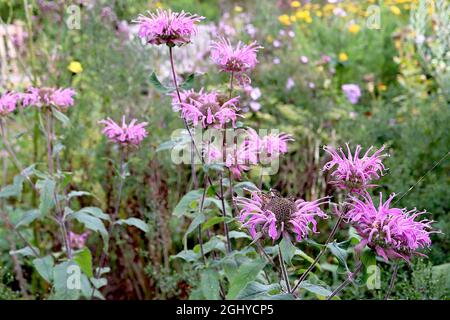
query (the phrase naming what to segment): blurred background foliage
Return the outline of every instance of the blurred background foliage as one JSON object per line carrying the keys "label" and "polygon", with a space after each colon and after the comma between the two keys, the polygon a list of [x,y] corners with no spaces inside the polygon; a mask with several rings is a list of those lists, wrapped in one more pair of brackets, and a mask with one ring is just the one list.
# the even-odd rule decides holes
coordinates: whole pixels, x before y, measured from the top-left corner
{"label": "blurred background foliage", "polygon": [[[413,10],[418,1],[395,0],[387,1],[291,1],[287,0],[239,1],[209,0],[125,1],[80,0],[76,1],[2,0],[0,4],[1,26],[14,25],[23,31],[23,37],[14,37],[17,56],[1,65],[15,66],[10,73],[0,79],[1,92],[11,89],[20,90],[32,84],[75,88],[78,93],[75,107],[70,111],[71,126],[63,129],[63,151],[61,161],[72,176],[70,188],[92,192],[96,198],[79,198],[79,206],[96,205],[111,213],[113,206],[114,161],[118,153],[102,136],[97,121],[107,116],[118,119],[124,114],[150,123],[150,137],[131,160],[130,175],[126,185],[122,217],[139,217],[148,223],[150,230],[145,237],[131,232],[122,239],[121,247],[113,250],[111,271],[105,297],[119,299],[188,298],[199,279],[191,265],[169,258],[182,249],[182,236],[188,225],[187,221],[172,217],[171,213],[178,200],[193,187],[188,166],[176,165],[170,161],[170,150],[157,151],[158,145],[169,140],[173,130],[181,128],[178,115],[171,110],[169,98],[155,91],[148,82],[151,72],[168,76],[167,56],[163,51],[145,48],[134,35],[137,30],[131,21],[140,13],[162,7],[194,12],[207,17],[194,44],[178,49],[177,64],[182,74],[197,73],[194,88],[212,88],[225,79],[209,62],[208,42],[219,35],[246,42],[256,40],[264,47],[259,56],[260,63],[252,75],[251,89],[241,89],[247,124],[257,128],[277,128],[296,137],[288,154],[281,162],[279,173],[260,182],[266,187],[277,188],[283,194],[310,199],[333,194],[321,169],[326,160],[322,145],[360,144],[364,147],[386,145],[390,155],[387,165],[390,169],[375,192],[398,193],[398,206],[428,210],[442,233],[433,236],[433,245],[428,259],[411,266],[403,265],[392,297],[406,299],[436,299],[448,297],[450,209],[449,104],[449,45],[438,36],[450,28],[436,10],[425,6]],[[23,160],[33,154],[33,162],[38,164],[45,160],[44,137],[33,140],[33,113],[20,112],[7,123],[17,152]],[[16,298],[18,294],[4,229],[0,226],[0,299]],[[363,285],[350,286],[344,293],[344,298],[380,298],[389,281],[389,266],[382,264],[382,290],[369,290]],[[27,230],[27,236],[43,248],[53,245],[47,225],[37,224]],[[13,222],[28,206],[23,203],[36,202],[28,189],[20,202],[10,202],[1,204]],[[345,83],[357,84],[363,93],[357,104],[350,104],[340,87]],[[320,280],[337,283],[334,258],[330,255],[321,270]],[[81,26],[80,30],[67,28],[68,8],[72,3],[80,8]],[[46,287],[30,267],[25,267],[25,276],[32,283],[35,296],[45,295]],[[15,170],[2,152],[4,172],[2,185],[12,181]],[[374,25],[368,10],[371,5],[378,6],[380,17],[379,26]],[[326,221],[315,241],[324,242],[329,227]],[[80,62],[83,71],[71,72],[67,66],[74,61]],[[28,28],[25,4],[29,4],[32,28]],[[250,171],[248,178],[258,185],[258,175]],[[98,239],[93,235],[87,245],[95,247]],[[314,250],[305,246],[302,250],[314,257]]]}

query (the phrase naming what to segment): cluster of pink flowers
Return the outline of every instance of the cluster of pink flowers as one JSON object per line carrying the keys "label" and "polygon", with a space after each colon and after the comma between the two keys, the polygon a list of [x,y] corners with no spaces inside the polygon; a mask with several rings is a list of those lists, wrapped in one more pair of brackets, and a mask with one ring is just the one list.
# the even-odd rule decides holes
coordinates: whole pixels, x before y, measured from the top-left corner
{"label": "cluster of pink flowers", "polygon": [[99,123],[105,125],[103,132],[108,139],[113,142],[123,145],[139,145],[142,141],[148,134],[145,128],[147,124],[146,122],[138,123],[136,119],[133,119],[128,125],[125,120],[125,116],[123,116],[121,126],[109,118],[99,121]]}
{"label": "cluster of pink flowers", "polygon": [[91,232],[87,231],[81,234],[77,234],[71,231],[69,231],[70,245],[71,248],[80,249],[84,247],[88,237],[90,233]]}
{"label": "cluster of pink flowers", "polygon": [[357,146],[353,156],[347,143],[347,156],[340,147],[337,151],[335,148],[325,145],[324,150],[331,155],[332,159],[324,165],[324,170],[330,170],[335,167],[334,171],[330,175],[335,179],[331,182],[340,188],[356,193],[364,191],[366,188],[375,186],[370,181],[379,179],[383,174],[385,168],[382,162],[383,159],[386,155],[382,153],[384,146],[369,156],[369,152],[374,148],[370,147],[364,155],[360,158],[361,146]]}
{"label": "cluster of pink flowers", "polygon": [[272,160],[280,155],[288,152],[288,142],[295,141],[291,135],[284,133],[272,133],[262,136],[258,135],[258,134],[255,130],[250,128],[247,131],[249,135],[249,140],[247,140],[247,144],[253,145],[253,149],[256,150],[266,158]]}
{"label": "cluster of pink flowers", "polygon": [[251,235],[255,240],[259,231],[264,236],[268,236],[274,241],[285,235],[289,236],[293,235],[298,242],[306,239],[311,232],[317,233],[316,224],[317,226],[316,216],[323,219],[328,217],[320,208],[320,206],[329,203],[328,199],[324,198],[309,202],[300,199],[296,200],[289,198],[282,197],[273,192],[265,193],[259,190],[251,191],[251,198],[241,197],[237,197],[236,203],[242,207],[239,218],[244,227],[248,228]]}
{"label": "cluster of pink flowers", "polygon": [[269,163],[279,157],[279,156],[288,152],[287,142],[293,141],[293,137],[285,133],[272,133],[261,136],[253,129],[249,128],[238,132],[243,134],[238,137],[237,141],[232,146],[227,148],[224,154],[222,147],[208,142],[205,143],[204,152],[206,162],[210,164],[220,162],[224,162],[225,166],[231,170],[234,178],[240,180],[243,172],[249,170],[251,165],[256,165],[261,162],[265,164]]}
{"label": "cluster of pink flowers", "polygon": [[13,112],[16,108],[18,104],[20,97],[21,96],[17,93],[13,92],[8,92],[1,95],[0,96],[0,116],[5,116]]}
{"label": "cluster of pink flowers", "polygon": [[35,106],[40,108],[47,106],[53,106],[63,111],[67,111],[69,107],[74,106],[74,100],[73,98],[76,93],[73,89],[69,88],[41,88],[30,87],[25,93],[21,94],[22,102],[24,106]]}
{"label": "cluster of pink flowers", "polygon": [[156,13],[148,12],[148,16],[140,15],[138,17],[134,22],[139,25],[138,35],[148,43],[156,45],[165,44],[169,46],[181,45],[189,43],[192,36],[196,34],[198,31],[196,24],[205,18],[197,15],[192,15],[183,11],[181,13],[161,10],[157,10]]}
{"label": "cluster of pink flowers", "polygon": [[194,126],[200,124],[204,128],[212,127],[215,128],[220,128],[231,121],[233,127],[236,126],[237,117],[240,117],[239,113],[239,97],[235,97],[230,99],[226,96],[215,91],[209,92],[204,92],[202,88],[198,93],[193,90],[188,90],[180,93],[181,98],[181,102],[179,102],[176,92],[172,94],[172,100],[173,110],[181,113],[181,115],[186,121]]}
{"label": "cluster of pink flowers", "polygon": [[415,209],[408,211],[404,208],[391,208],[390,204],[395,195],[391,195],[383,204],[382,199],[382,195],[380,192],[380,200],[378,208],[376,208],[369,194],[365,193],[361,198],[352,197],[352,202],[348,204],[352,208],[343,215],[347,220],[353,224],[358,233],[363,238],[355,249],[360,252],[366,245],[372,249],[387,261],[390,259],[402,259],[409,261],[412,255],[424,255],[417,252],[418,249],[429,247],[431,244],[430,235],[433,231],[431,225],[432,221],[426,220],[416,221],[414,220],[425,212],[420,212]]}
{"label": "cluster of pink flowers", "polygon": [[263,48],[258,45],[256,41],[248,45],[243,44],[242,42],[238,42],[237,46],[233,47],[229,39],[221,38],[217,41],[212,43],[211,48],[211,57],[214,63],[218,65],[221,70],[227,72],[234,73],[241,83],[248,83],[250,79],[242,73],[252,70],[258,62],[257,57],[257,51]]}

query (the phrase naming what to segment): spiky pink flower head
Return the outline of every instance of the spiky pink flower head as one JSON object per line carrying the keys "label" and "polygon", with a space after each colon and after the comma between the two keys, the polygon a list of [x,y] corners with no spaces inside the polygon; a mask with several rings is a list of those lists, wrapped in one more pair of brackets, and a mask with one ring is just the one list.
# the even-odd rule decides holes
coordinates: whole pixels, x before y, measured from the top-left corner
{"label": "spiky pink flower head", "polygon": [[362,157],[359,155],[362,149],[360,145],[357,146],[353,156],[347,143],[347,156],[342,149],[343,148],[336,149],[330,146],[325,146],[324,150],[331,155],[332,159],[324,165],[323,170],[330,170],[334,167],[334,171],[330,174],[334,180],[331,183],[342,189],[350,191],[348,192],[360,193],[366,189],[366,188],[376,186],[370,181],[379,179],[383,174],[385,168],[381,160],[388,155],[382,153],[384,146],[383,146],[369,157],[369,154],[373,148],[372,145]]}
{"label": "spiky pink flower head", "polygon": [[198,93],[193,90],[184,91],[180,94],[181,98],[181,104],[178,100],[176,93],[172,94],[173,111],[180,111],[181,115],[186,121],[194,126],[200,125],[204,128],[211,127],[216,128],[220,128],[231,121],[233,127],[236,127],[236,123],[237,117],[241,117],[239,113],[239,96],[229,99],[227,96],[214,91],[207,93],[201,89]]}
{"label": "spiky pink flower head", "polygon": [[293,137],[289,134],[285,133],[271,133],[261,136],[253,129],[249,128],[248,131],[249,138],[247,141],[247,143],[257,150],[261,157],[268,159],[273,159],[279,156],[288,152],[288,142],[294,141]]}
{"label": "spiky pink flower head", "polygon": [[420,212],[415,209],[411,210],[396,208],[391,208],[390,204],[395,195],[393,193],[383,204],[381,192],[378,208],[376,208],[369,194],[367,192],[360,198],[352,197],[352,202],[348,204],[351,208],[344,216],[348,221],[353,224],[357,232],[363,238],[355,249],[360,252],[366,245],[373,250],[386,261],[390,259],[402,259],[409,261],[411,256],[416,255],[425,256],[417,251],[417,250],[431,246],[430,234],[437,232],[432,230],[431,224],[433,221],[428,220],[414,221],[426,211]]}
{"label": "spiky pink flower head", "polygon": [[263,48],[255,41],[247,45],[239,41],[236,47],[233,47],[229,39],[221,38],[217,41],[212,42],[211,49],[211,57],[214,63],[217,64],[222,71],[240,73],[252,70],[258,62],[257,55],[258,50]]}
{"label": "spiky pink flower head", "polygon": [[73,97],[76,93],[74,89],[68,88],[47,88],[45,87],[41,88],[29,87],[26,93],[21,94],[22,100],[22,104],[25,106],[35,106],[39,108],[46,107],[54,106],[62,111],[67,111],[70,107],[74,105],[74,101]]}
{"label": "spiky pink flower head", "polygon": [[136,119],[133,119],[128,125],[125,120],[125,116],[123,116],[121,126],[109,118],[99,121],[99,123],[105,125],[103,132],[108,139],[113,142],[123,145],[139,145],[142,141],[148,134],[145,128],[147,124],[146,122],[138,123]]}
{"label": "spiky pink flower head", "polygon": [[183,11],[179,13],[165,10],[161,10],[157,9],[156,13],[148,12],[148,16],[140,14],[134,22],[139,25],[138,35],[148,43],[156,45],[166,44],[169,46],[180,46],[188,43],[191,41],[191,37],[197,34],[198,30],[196,24],[197,23],[204,19],[204,17],[187,13]]}
{"label": "spiky pink flower head", "polygon": [[301,199],[297,200],[290,198],[281,197],[277,192],[273,192],[265,193],[259,190],[253,190],[251,194],[250,198],[242,197],[237,197],[236,202],[241,208],[239,220],[243,223],[244,227],[248,228],[253,239],[257,238],[258,232],[264,236],[268,236],[274,241],[285,235],[293,235],[298,242],[307,238],[311,232],[317,233],[316,227],[317,225],[316,217],[323,218],[327,218],[327,216],[320,208],[320,206],[329,202],[327,198],[320,199],[310,202],[305,201]]}
{"label": "spiky pink flower head", "polygon": [[69,231],[70,245],[71,248],[80,249],[84,247],[88,237],[90,233],[91,232],[87,231],[81,234],[77,234],[71,231]]}
{"label": "spiky pink flower head", "polygon": [[5,116],[9,114],[10,113],[14,112],[18,104],[19,98],[20,100],[20,96],[18,93],[12,92],[8,92],[1,95],[0,96],[0,116]]}

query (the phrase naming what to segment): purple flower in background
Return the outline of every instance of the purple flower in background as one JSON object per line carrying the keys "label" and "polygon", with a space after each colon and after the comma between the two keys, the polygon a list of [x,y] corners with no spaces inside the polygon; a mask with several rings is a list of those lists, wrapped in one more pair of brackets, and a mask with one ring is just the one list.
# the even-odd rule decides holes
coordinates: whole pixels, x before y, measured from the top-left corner
{"label": "purple flower in background", "polygon": [[35,106],[39,108],[49,106],[53,106],[63,111],[67,111],[70,107],[74,105],[74,101],[73,96],[77,94],[74,89],[68,88],[41,88],[29,87],[26,93],[21,94],[22,102],[23,106]]}
{"label": "purple flower in background", "polygon": [[250,97],[254,100],[258,100],[261,96],[261,92],[259,88],[252,88],[252,89],[250,93]]}
{"label": "purple flower in background", "polygon": [[348,100],[351,104],[355,104],[358,103],[359,99],[361,96],[361,91],[358,85],[354,84],[344,84],[343,86],[342,84],[342,89]]}
{"label": "purple flower in background", "polygon": [[251,198],[241,197],[237,197],[236,202],[241,208],[239,220],[243,223],[243,227],[248,228],[253,239],[257,237],[258,231],[264,236],[268,236],[274,241],[285,235],[293,235],[298,242],[306,239],[311,232],[317,233],[316,227],[317,223],[315,217],[324,218],[328,217],[320,208],[320,206],[329,202],[327,198],[320,199],[310,202],[305,201],[301,199],[296,200],[289,197],[282,197],[276,192],[271,192],[265,193],[259,190],[251,191]]}
{"label": "purple flower in background", "polygon": [[384,149],[384,146],[369,156],[369,152],[374,148],[370,147],[364,155],[360,158],[361,146],[357,146],[353,156],[347,143],[346,145],[348,154],[346,156],[341,147],[337,150],[330,146],[325,146],[324,150],[331,155],[332,159],[324,165],[323,170],[330,170],[334,167],[334,171],[330,174],[333,179],[331,183],[342,189],[357,193],[363,192],[366,188],[376,186],[370,183],[373,180],[378,180],[383,174],[385,168],[382,162],[383,158],[387,155],[381,154]]}
{"label": "purple flower in background", "polygon": [[279,40],[275,40],[273,41],[273,45],[275,48],[279,48],[281,46],[281,42]]}
{"label": "purple flower in background", "polygon": [[255,101],[251,101],[249,104],[251,110],[255,112],[259,110],[260,110],[261,106],[261,104],[260,103]]}
{"label": "purple flower in background", "polygon": [[300,58],[300,60],[303,64],[307,64],[309,60],[307,56],[302,55]]}
{"label": "purple flower in background", "polygon": [[156,45],[167,44],[168,46],[183,45],[188,43],[191,41],[191,37],[197,34],[198,30],[196,24],[205,18],[197,15],[192,15],[183,11],[179,13],[170,11],[161,10],[157,10],[156,13],[148,12],[148,16],[140,14],[135,21],[139,26],[138,36],[145,40],[148,43]]}
{"label": "purple flower in background", "polygon": [[273,60],[273,63],[276,65],[280,64],[281,60],[277,57],[276,56]]}
{"label": "purple flower in background", "polygon": [[0,96],[0,116],[5,116],[13,112],[16,108],[17,107],[20,96],[18,93],[12,92],[8,92]]}
{"label": "purple flower in background", "polygon": [[329,56],[324,54],[323,53],[321,57],[322,63],[326,63],[324,64],[331,62],[332,58]]}
{"label": "purple flower in background", "polygon": [[139,145],[142,141],[148,134],[145,128],[147,124],[146,122],[138,123],[136,119],[133,119],[128,125],[125,120],[125,116],[123,116],[122,121],[122,125],[118,124],[109,118],[99,121],[99,123],[105,125],[103,132],[108,139],[113,142],[123,145]]}
{"label": "purple flower in background", "polygon": [[294,78],[289,77],[291,78],[288,78],[286,85],[286,90],[288,90],[288,91],[292,89],[295,85],[295,83],[293,79]]}
{"label": "purple flower in background", "polygon": [[436,233],[432,229],[431,224],[433,221],[426,220],[416,221],[414,220],[425,212],[420,212],[415,209],[408,211],[404,208],[391,208],[390,204],[395,195],[391,195],[383,204],[381,192],[378,208],[376,208],[369,194],[365,193],[362,198],[352,197],[352,202],[348,204],[352,207],[344,216],[355,228],[362,239],[355,249],[360,252],[366,245],[372,249],[381,257],[386,261],[390,259],[403,259],[409,262],[411,255],[416,255],[425,256],[417,251],[422,248],[428,248],[431,244],[430,233]]}
{"label": "purple flower in background", "polygon": [[179,103],[177,98],[176,93],[172,94],[172,100],[173,110],[177,112],[180,111],[181,115],[186,121],[194,126],[201,124],[203,128],[212,127],[219,128],[225,125],[226,123],[231,122],[234,128],[236,125],[236,121],[239,116],[239,96],[229,99],[227,96],[214,91],[207,93],[201,89],[198,93],[193,90],[183,91],[181,94],[181,103]]}

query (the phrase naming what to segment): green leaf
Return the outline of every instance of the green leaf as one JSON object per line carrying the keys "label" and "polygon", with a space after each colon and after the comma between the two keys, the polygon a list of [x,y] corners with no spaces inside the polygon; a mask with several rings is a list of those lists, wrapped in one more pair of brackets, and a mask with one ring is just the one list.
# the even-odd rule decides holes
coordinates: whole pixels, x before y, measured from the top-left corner
{"label": "green leaf", "polygon": [[56,119],[58,119],[63,125],[63,127],[67,127],[70,126],[70,120],[66,115],[55,108],[52,108],[52,112]]}
{"label": "green leaf", "polygon": [[206,221],[202,226],[202,231],[204,231],[211,227],[224,221],[224,217],[222,216],[214,216]]}
{"label": "green leaf", "polygon": [[88,248],[84,248],[76,253],[74,256],[74,260],[85,274],[90,278],[93,277],[92,258],[91,252]]}
{"label": "green leaf", "polygon": [[83,191],[71,191],[67,196],[68,199],[71,199],[75,197],[87,196],[91,196],[93,195],[89,192]]}
{"label": "green leaf", "polygon": [[54,197],[56,184],[54,180],[47,178],[45,180],[41,180],[39,181],[40,191],[40,202],[39,209],[41,216],[46,216],[54,206],[55,204]]}
{"label": "green leaf", "polygon": [[8,185],[1,189],[0,194],[0,198],[19,197],[20,197],[21,194],[23,189],[23,184],[25,177],[21,175],[16,175],[13,180],[13,184],[12,185]]}
{"label": "green leaf", "polygon": [[371,250],[365,250],[361,255],[361,261],[366,268],[373,265],[376,265],[376,254]]}
{"label": "green leaf", "polygon": [[81,210],[82,211],[75,212],[69,215],[70,218],[74,218],[75,219],[79,222],[83,224],[86,228],[91,230],[100,234],[103,240],[104,244],[104,251],[107,252],[108,248],[109,235],[102,221],[97,217],[93,216],[86,212]]}
{"label": "green leaf", "polygon": [[229,238],[232,239],[242,239],[240,238],[252,239],[251,236],[244,232],[236,231],[230,231],[229,234]]}
{"label": "green leaf", "polygon": [[200,277],[200,286],[202,291],[205,298],[209,300],[218,300],[220,299],[219,290],[219,275],[217,271],[212,269],[202,270]]}
{"label": "green leaf", "polygon": [[256,279],[259,273],[264,267],[266,263],[263,260],[257,259],[245,263],[240,266],[237,271],[234,275],[230,280],[230,288],[227,297],[229,299],[235,299],[242,289],[246,287],[248,283]]}
{"label": "green leaf", "polygon": [[[207,197],[204,202],[204,206],[207,207],[211,204],[214,204],[221,212],[222,210],[222,201],[216,198],[211,197]],[[225,211],[227,216],[231,216],[231,209],[227,201],[224,202]]]}
{"label": "green leaf", "polygon": [[173,259],[179,258],[184,260],[187,262],[193,262],[197,261],[200,257],[200,254],[197,253],[192,250],[183,250],[176,255],[171,257]]}
{"label": "green leaf", "polygon": [[180,86],[183,90],[188,90],[193,88],[194,81],[195,77],[195,74],[193,73],[191,74],[189,74],[184,81]]}
{"label": "green leaf", "polygon": [[347,254],[346,250],[342,249],[335,241],[333,242],[328,244],[327,246],[330,251],[338,260],[340,264],[346,267],[347,267],[347,263],[346,262],[348,254]]}
{"label": "green leaf", "polygon": [[26,226],[30,225],[30,224],[41,216],[40,211],[35,209],[36,210],[30,210],[24,213],[20,220],[17,223],[15,227],[16,228],[23,227],[21,226]]}
{"label": "green leaf", "polygon": [[54,262],[52,256],[49,255],[44,257],[35,259],[32,262],[39,274],[50,284],[53,278],[53,272]]}
{"label": "green leaf", "polygon": [[107,286],[107,279],[105,278],[98,278],[100,279],[94,278],[92,278],[90,279],[93,285],[96,289],[100,289],[100,288],[105,286],[106,284]]}
{"label": "green leaf", "polygon": [[156,75],[155,72],[152,72],[152,73],[149,80],[150,82],[157,91],[165,94],[170,92],[174,90],[172,89],[167,87],[162,84]]}
{"label": "green leaf", "polygon": [[332,292],[329,290],[319,285],[315,284],[313,284],[307,281],[303,281],[299,286],[299,287],[308,291],[315,294],[320,297],[328,297]]}
{"label": "green leaf", "polygon": [[258,189],[255,184],[249,181],[243,181],[245,182],[240,182],[234,185],[233,190],[234,192],[240,196],[243,196],[244,194],[244,190],[256,190]]}
{"label": "green leaf", "polygon": [[188,235],[192,232],[200,225],[205,221],[205,216],[202,214],[198,214],[191,223],[186,232],[183,239],[184,245],[185,250],[187,250],[187,239]]}
{"label": "green leaf", "polygon": [[116,222],[116,224],[120,225],[125,224],[129,226],[133,226],[141,230],[146,233],[149,232],[149,228],[147,224],[147,223],[140,219],[136,218],[130,218],[126,219],[122,219]]}
{"label": "green leaf", "polygon": [[176,217],[180,217],[184,215],[190,211],[193,207],[194,203],[199,201],[202,196],[203,192],[203,189],[196,189],[198,190],[193,190],[189,192],[185,195],[182,198],[176,206],[172,214],[176,216]]}
{"label": "green leaf", "polygon": [[110,221],[110,217],[109,215],[104,213],[100,208],[94,207],[87,207],[83,208],[74,214],[80,213],[84,213],[89,215],[103,220]]}
{"label": "green leaf", "polygon": [[[81,291],[81,278],[80,279],[80,288],[78,289],[73,285],[77,285],[77,268],[70,268],[74,264],[70,262],[66,261],[55,266],[53,270],[54,294],[52,298],[60,300],[74,300],[79,298]],[[80,272],[79,276],[81,277],[81,272]]]}
{"label": "green leaf", "polygon": [[21,249],[13,251],[10,251],[11,256],[12,255],[16,255],[16,254],[24,256],[27,256],[38,257],[35,253],[35,252],[39,253],[39,252],[38,248],[34,247],[32,247],[32,248],[28,246]]}
{"label": "green leaf", "polygon": [[237,300],[267,299],[269,296],[269,292],[275,290],[279,291],[280,290],[280,286],[278,284],[274,284],[266,285],[255,281],[251,281],[253,282],[248,283],[244,289],[240,291],[240,292],[236,297]]}
{"label": "green leaf", "polygon": [[283,260],[288,264],[291,265],[292,263],[292,259],[294,256],[296,252],[296,247],[294,246],[289,238],[290,237],[284,236],[279,245],[283,256]]}
{"label": "green leaf", "polygon": [[[297,248],[296,247],[295,255],[297,255],[301,257],[307,261],[311,263],[315,262],[314,261],[314,258],[313,258],[308,255],[303,251]],[[316,264],[316,268],[320,270],[320,263]]]}

